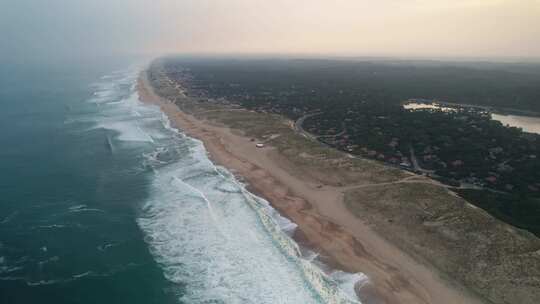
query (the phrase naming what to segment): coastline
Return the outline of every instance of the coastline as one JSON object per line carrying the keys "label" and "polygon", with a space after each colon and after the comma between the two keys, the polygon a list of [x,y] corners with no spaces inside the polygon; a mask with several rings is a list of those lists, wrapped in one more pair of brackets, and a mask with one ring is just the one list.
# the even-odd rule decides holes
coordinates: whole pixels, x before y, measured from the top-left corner
{"label": "coastline", "polygon": [[247,183],[250,191],[268,200],[275,209],[298,225],[298,232],[294,237],[299,243],[315,249],[320,253],[325,263],[341,270],[352,273],[362,272],[368,276],[369,282],[356,291],[364,303],[454,303],[483,303],[454,284],[442,278],[440,274],[414,259],[380,236],[347,209],[344,202],[344,188],[329,184],[320,185],[317,181],[296,176],[286,169],[295,166],[280,156],[270,144],[263,148],[257,148],[251,138],[243,135],[227,127],[202,119],[181,111],[177,105],[156,95],[146,77],[146,73],[142,73],[138,85],[139,94],[142,101],[157,104],[168,117],[173,125],[203,142],[212,161],[225,167]]}

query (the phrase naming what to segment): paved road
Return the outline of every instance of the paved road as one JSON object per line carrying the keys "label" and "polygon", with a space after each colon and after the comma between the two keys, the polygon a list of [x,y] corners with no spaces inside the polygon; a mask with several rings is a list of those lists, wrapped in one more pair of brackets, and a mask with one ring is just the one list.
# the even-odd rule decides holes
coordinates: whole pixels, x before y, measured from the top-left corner
{"label": "paved road", "polygon": [[423,172],[424,171],[419,165],[416,157],[415,154],[414,150],[412,146],[409,146],[411,161],[413,165],[414,170],[415,170],[419,172]]}
{"label": "paved road", "polygon": [[322,112],[315,112],[317,113],[313,113],[307,114],[303,116],[296,120],[294,126],[294,130],[298,133],[309,139],[317,140],[316,136],[304,130],[302,125],[307,118],[322,114],[320,113]]}

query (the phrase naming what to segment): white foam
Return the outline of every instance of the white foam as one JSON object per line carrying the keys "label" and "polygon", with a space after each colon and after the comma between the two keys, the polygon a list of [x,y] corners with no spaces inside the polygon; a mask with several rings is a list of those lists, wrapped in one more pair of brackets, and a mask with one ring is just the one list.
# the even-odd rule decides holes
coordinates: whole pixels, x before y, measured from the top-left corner
{"label": "white foam", "polygon": [[86,208],[88,206],[84,204],[82,204],[78,205],[72,206],[67,209],[70,211],[74,211]]}
{"label": "white foam", "polygon": [[65,228],[66,226],[67,225],[57,224],[53,224],[49,225],[42,225],[35,227],[31,228],[34,229],[56,229]]}
{"label": "white foam", "polygon": [[189,291],[184,300],[190,303],[204,303],[211,300],[227,303],[349,303],[356,301],[337,288],[337,283],[328,278],[308,260],[302,258],[298,246],[282,231],[281,226],[293,229],[295,225],[272,209],[268,202],[247,192],[244,186],[235,180],[232,174],[222,168],[215,167],[208,159],[201,143],[194,140],[184,139],[184,144],[189,145],[191,153],[171,164],[159,167],[156,171],[150,199],[143,209],[144,216],[137,221],[148,236],[147,240],[157,260],[163,265],[166,277],[174,282],[187,284]]}
{"label": "white foam", "polygon": [[108,243],[106,244],[97,246],[97,248],[99,251],[103,251],[103,252],[108,250],[110,248],[120,245],[120,243]]}
{"label": "white foam", "polygon": [[33,281],[35,282],[30,281],[26,281],[26,283],[27,285],[32,287],[34,286],[51,285],[56,284],[61,282],[65,282],[65,280],[42,280],[38,281]]}
{"label": "white foam", "polygon": [[[104,213],[105,211],[101,209],[93,208],[88,208],[87,205],[82,204],[80,205],[72,206],[68,208],[68,213],[90,212],[97,212]],[[57,228],[61,228],[59,227],[54,227]]]}
{"label": "white foam", "polygon": [[0,224],[6,224],[12,221],[19,213],[18,211],[15,211],[13,212],[0,221]]}
{"label": "white foam", "polygon": [[341,290],[342,290],[348,295],[350,300],[357,299],[357,295],[356,290],[357,290],[369,281],[368,277],[364,274],[360,273],[349,273],[341,271],[335,271],[330,274],[331,278],[339,284]]}
{"label": "white foam", "polygon": [[[119,141],[130,142],[140,142],[153,143],[155,138],[164,138],[164,134],[155,128],[147,128],[147,125],[161,122],[161,113],[158,107],[142,104],[133,84],[136,81],[137,71],[133,70],[121,74],[113,75],[102,79],[106,81],[98,83],[93,86],[96,90],[93,97],[87,100],[89,102],[95,104],[99,107],[99,115],[94,115],[77,120],[94,123],[94,126],[88,130],[103,129],[111,130],[118,135],[114,138]],[[68,121],[73,121],[73,118],[69,118]]]}
{"label": "white foam", "polygon": [[73,275],[73,278],[77,279],[80,278],[85,277],[92,274],[94,272],[90,271],[86,271],[86,272],[78,274]]}
{"label": "white foam", "polygon": [[[11,266],[13,267],[5,266],[0,266],[0,274],[4,275],[5,274],[12,273],[23,269],[23,267],[19,266]],[[1,278],[4,276],[0,277]]]}
{"label": "white foam", "polygon": [[[191,303],[204,303],[212,301],[227,303],[275,303],[286,298],[291,300],[283,303],[317,303],[312,293],[306,288],[302,277],[272,243],[257,225],[257,219],[243,202],[229,193],[225,193],[223,198],[216,197],[216,193],[208,193],[210,189],[199,190],[200,184],[189,185],[176,175],[186,170],[173,165],[169,168],[162,168],[156,177],[152,197],[144,207],[143,217],[138,220],[139,224],[146,233],[154,255],[164,269],[166,277],[174,283],[187,283],[187,293],[184,297],[185,301]],[[299,290],[291,289],[295,286],[299,286]],[[205,178],[203,182],[212,182]]]}

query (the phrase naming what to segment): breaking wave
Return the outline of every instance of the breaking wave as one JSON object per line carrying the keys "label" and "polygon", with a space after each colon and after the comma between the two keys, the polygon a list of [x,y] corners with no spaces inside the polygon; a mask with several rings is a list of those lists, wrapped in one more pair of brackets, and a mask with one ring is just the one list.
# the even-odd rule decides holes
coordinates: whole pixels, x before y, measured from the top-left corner
{"label": "breaking wave", "polygon": [[[147,145],[141,156],[141,164],[149,176],[149,197],[141,208],[137,222],[145,235],[145,240],[167,279],[183,288],[181,300],[191,303],[358,303],[353,286],[368,279],[362,274],[350,274],[342,272],[325,273],[314,262],[317,258],[315,253],[304,253],[290,237],[297,225],[280,215],[267,201],[248,192],[243,184],[224,168],[214,165],[209,159],[202,143],[173,128],[158,107],[139,102],[135,87],[138,71],[133,70],[104,77],[102,85],[97,84],[95,93],[90,102],[100,109],[99,117],[89,117],[87,121],[93,123],[93,129],[100,128],[111,131],[115,134],[107,139],[108,145],[117,148],[123,145],[136,143]],[[74,207],[71,212],[91,211],[82,205]],[[105,244],[101,249],[105,251],[110,244]]]}

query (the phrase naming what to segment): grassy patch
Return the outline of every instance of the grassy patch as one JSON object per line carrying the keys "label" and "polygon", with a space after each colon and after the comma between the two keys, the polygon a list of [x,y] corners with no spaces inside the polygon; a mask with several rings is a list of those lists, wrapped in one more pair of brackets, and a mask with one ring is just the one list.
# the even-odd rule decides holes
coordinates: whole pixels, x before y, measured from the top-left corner
{"label": "grassy patch", "polygon": [[516,195],[498,193],[482,190],[457,190],[462,197],[474,205],[483,209],[495,217],[518,228],[524,229],[540,237],[540,198],[523,197]]}

